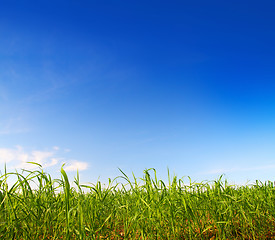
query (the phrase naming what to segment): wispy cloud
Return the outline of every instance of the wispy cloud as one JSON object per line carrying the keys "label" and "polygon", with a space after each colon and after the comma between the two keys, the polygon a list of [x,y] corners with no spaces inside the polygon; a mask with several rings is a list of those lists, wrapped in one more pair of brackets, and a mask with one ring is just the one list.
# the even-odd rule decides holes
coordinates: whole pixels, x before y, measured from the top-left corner
{"label": "wispy cloud", "polygon": [[54,146],[53,148],[56,152],[57,150],[58,152],[59,148],[58,146]]}
{"label": "wispy cloud", "polygon": [[24,150],[22,146],[17,146],[14,148],[1,148],[0,151],[0,163],[9,163],[13,164],[15,168],[33,169],[37,166],[33,165],[32,165],[27,162],[34,162],[40,164],[44,167],[48,167],[56,165],[58,162],[58,158],[54,157],[55,153],[56,155],[56,150],[54,149],[51,151],[39,151],[37,150],[28,152]]}
{"label": "wispy cloud", "polygon": [[88,165],[86,162],[74,161],[67,161],[66,159],[58,157],[58,153],[59,147],[55,146],[50,150],[46,151],[40,150],[27,151],[21,146],[17,146],[14,148],[0,148],[0,164],[6,163],[13,166],[12,168],[19,169],[26,169],[31,170],[36,168],[37,166],[33,164],[27,162],[34,162],[40,164],[44,168],[55,166],[58,164],[61,164],[61,161],[69,164],[63,169],[68,171],[72,171],[78,169],[79,171],[87,169]]}
{"label": "wispy cloud", "polygon": [[18,117],[14,118],[6,119],[5,121],[1,121],[0,124],[0,135],[5,135],[21,133],[28,132],[29,130],[29,128],[25,126],[23,126],[22,119],[21,117]]}
{"label": "wispy cloud", "polygon": [[71,162],[66,166],[64,168],[65,171],[73,171],[80,170],[78,171],[85,170],[88,168],[88,163],[84,162],[77,161],[73,161]]}

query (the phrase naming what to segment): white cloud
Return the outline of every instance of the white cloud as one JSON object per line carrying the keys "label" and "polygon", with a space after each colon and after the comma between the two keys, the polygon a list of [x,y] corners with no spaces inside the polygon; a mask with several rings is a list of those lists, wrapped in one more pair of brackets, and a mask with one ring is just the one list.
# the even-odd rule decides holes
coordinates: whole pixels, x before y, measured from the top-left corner
{"label": "white cloud", "polygon": [[17,165],[18,168],[31,169],[36,168],[36,166],[34,164],[33,166],[26,162],[34,162],[40,164],[44,167],[51,165],[52,165],[51,163],[53,162],[51,156],[52,158],[55,153],[54,152],[42,151],[32,151],[32,152],[28,154],[22,152],[18,157],[19,162],[20,160],[20,164]]}
{"label": "white cloud", "polygon": [[1,148],[0,151],[0,163],[6,163],[16,160],[19,153],[17,149],[11,149]]}
{"label": "white cloud", "polygon": [[27,163],[29,162],[33,162],[38,163],[42,165],[42,167],[47,167],[56,165],[58,162],[58,158],[57,158],[53,156],[57,153],[54,151],[34,151],[26,152],[23,148],[22,146],[16,146],[16,148],[0,148],[0,163],[12,163],[15,167],[16,168],[33,169],[37,167],[38,166]]}
{"label": "white cloud", "polygon": [[88,168],[88,164],[87,162],[73,161],[71,162],[66,166],[64,168],[65,171],[73,171],[80,170],[78,171],[85,170]]}
{"label": "white cloud", "polygon": [[[37,168],[37,165],[28,163],[29,162],[34,162],[40,164],[44,168],[55,166],[55,165],[68,162],[68,165],[65,165],[64,169],[67,171],[73,171],[78,169],[79,171],[84,170],[88,168],[88,163],[75,160],[73,161],[66,161],[66,159],[57,156],[57,152],[60,148],[56,146],[52,147],[52,150],[48,151],[35,150],[31,151],[27,151],[21,146],[17,146],[14,148],[0,148],[0,164],[8,163],[8,167],[11,168],[22,169],[26,169],[31,170]],[[14,167],[9,167],[12,165]]]}
{"label": "white cloud", "polygon": [[58,164],[59,160],[63,159],[61,158],[51,158],[51,161],[44,165],[44,167],[50,167],[55,165]]}

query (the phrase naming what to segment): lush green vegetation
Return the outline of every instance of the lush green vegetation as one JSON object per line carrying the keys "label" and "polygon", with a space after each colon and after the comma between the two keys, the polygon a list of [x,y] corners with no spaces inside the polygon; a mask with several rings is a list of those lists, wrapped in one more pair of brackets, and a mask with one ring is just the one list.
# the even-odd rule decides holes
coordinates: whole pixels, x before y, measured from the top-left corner
{"label": "lush green vegetation", "polygon": [[[254,184],[249,186],[232,186],[221,178],[213,182],[193,183],[189,179],[187,183],[176,177],[169,178],[169,183],[165,184],[162,180],[158,180],[154,169],[144,171],[144,176],[141,180],[134,177],[130,180],[121,170],[121,176],[115,180],[123,183],[118,184],[110,181],[109,186],[103,187],[99,181],[94,185],[80,185],[78,173],[72,186],[69,181],[66,172],[61,168],[61,178],[53,180],[50,175],[40,169],[36,171],[24,171],[20,173],[5,173],[0,176],[0,239],[151,239],[274,239],[275,233],[275,190],[272,182],[263,183],[258,181]],[[17,182],[8,188],[7,180],[12,175],[16,176]]]}

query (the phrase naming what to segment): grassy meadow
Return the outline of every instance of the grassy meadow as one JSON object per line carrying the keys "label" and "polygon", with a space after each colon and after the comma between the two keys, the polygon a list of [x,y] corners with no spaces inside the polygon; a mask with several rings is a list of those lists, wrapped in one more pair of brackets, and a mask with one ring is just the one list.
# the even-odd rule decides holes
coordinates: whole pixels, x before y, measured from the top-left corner
{"label": "grassy meadow", "polygon": [[[72,185],[66,173],[62,167],[60,179],[52,179],[40,166],[39,170],[33,171],[22,170],[22,172],[2,173],[0,177],[0,239],[14,239],[18,240],[37,239],[275,239],[275,189],[272,181],[263,183],[259,181],[251,185],[241,186],[230,186],[227,181],[222,178],[211,182],[193,183],[190,179],[186,182],[176,177],[169,177],[168,184],[158,178],[155,169],[145,170],[143,178],[139,179],[134,176],[128,177],[121,170],[121,175],[105,186],[99,181],[93,185],[82,185],[77,174]],[[9,187],[7,182],[11,175],[16,177],[17,181]]]}

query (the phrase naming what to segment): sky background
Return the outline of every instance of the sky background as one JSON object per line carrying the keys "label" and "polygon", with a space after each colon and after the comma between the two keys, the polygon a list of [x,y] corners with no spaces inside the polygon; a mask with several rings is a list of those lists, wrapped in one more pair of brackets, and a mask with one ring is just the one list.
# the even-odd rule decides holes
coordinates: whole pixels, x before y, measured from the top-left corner
{"label": "sky background", "polygon": [[62,164],[72,178],[79,168],[81,181],[95,182],[99,177],[102,182],[120,175],[119,168],[129,175],[133,172],[141,177],[145,168],[155,168],[162,179],[167,178],[167,168],[179,177],[190,176],[193,181],[213,180],[223,174],[231,181],[238,183],[252,182],[257,179],[274,181],[275,163],[275,1],[153,1],[96,1],[90,0],[68,1],[28,1],[0,0],[0,162],[2,170],[6,162],[8,170],[33,167],[27,161],[34,161],[43,165],[44,170],[59,178]]}

